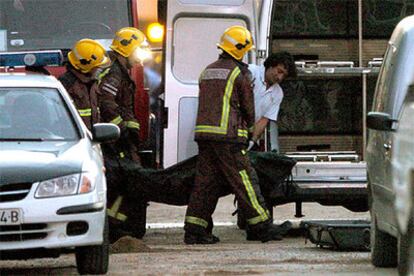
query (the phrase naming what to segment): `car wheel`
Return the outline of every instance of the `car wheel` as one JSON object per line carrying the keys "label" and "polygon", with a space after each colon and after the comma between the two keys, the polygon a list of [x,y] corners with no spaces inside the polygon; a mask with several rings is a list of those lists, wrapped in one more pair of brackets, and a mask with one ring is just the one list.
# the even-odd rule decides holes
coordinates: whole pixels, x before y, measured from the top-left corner
{"label": "car wheel", "polygon": [[411,238],[412,236],[411,241],[410,252],[408,266],[408,275],[414,275],[414,251],[413,253],[414,249],[413,238],[414,238],[412,235]]}
{"label": "car wheel", "polygon": [[398,262],[397,253],[397,239],[390,235],[378,229],[375,212],[371,211],[371,261],[374,266],[379,267],[393,267],[397,266],[397,260]]}
{"label": "car wheel", "polygon": [[107,216],[105,216],[105,221],[103,235],[103,242],[101,245],[91,246],[78,247],[75,252],[77,268],[79,274],[106,274],[108,270],[109,258],[109,228]]}
{"label": "car wheel", "polygon": [[400,275],[414,275],[414,222],[413,218],[414,210],[412,210],[406,233],[401,235],[400,235],[398,247],[399,254],[398,255],[398,271]]}

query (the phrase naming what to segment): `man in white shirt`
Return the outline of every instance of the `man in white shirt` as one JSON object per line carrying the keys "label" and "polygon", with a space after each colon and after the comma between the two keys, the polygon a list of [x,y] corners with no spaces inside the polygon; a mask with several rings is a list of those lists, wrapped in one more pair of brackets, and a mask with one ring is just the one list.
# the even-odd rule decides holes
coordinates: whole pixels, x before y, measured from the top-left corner
{"label": "man in white shirt", "polygon": [[275,150],[279,152],[277,121],[279,110],[283,97],[283,91],[279,84],[283,82],[288,77],[296,77],[297,73],[293,57],[287,52],[279,52],[271,55],[266,59],[263,65],[259,65],[249,64],[249,70],[251,71],[254,85],[255,114],[256,114],[254,131],[250,140],[248,150],[249,150],[256,144],[263,134],[268,124],[270,123],[270,140],[271,150]]}

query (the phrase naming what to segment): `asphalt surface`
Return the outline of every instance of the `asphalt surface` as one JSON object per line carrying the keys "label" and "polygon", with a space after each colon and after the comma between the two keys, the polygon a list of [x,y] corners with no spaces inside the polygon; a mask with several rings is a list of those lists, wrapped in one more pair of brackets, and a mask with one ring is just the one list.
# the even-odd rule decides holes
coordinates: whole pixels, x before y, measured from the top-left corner
{"label": "asphalt surface", "polygon": [[[180,207],[157,204],[151,204],[148,210],[148,229],[143,241],[136,241],[136,252],[111,255],[108,275],[243,275],[296,275],[300,274],[317,275],[397,275],[396,269],[382,269],[374,268],[370,263],[370,252],[341,252],[320,248],[308,241],[302,236],[290,236],[281,241],[274,241],[265,243],[246,241],[244,231],[240,230],[235,225],[236,217],[230,216],[234,209],[232,196],[220,200],[214,216],[215,226],[214,233],[222,239],[220,243],[213,245],[186,245],[182,242],[183,236],[182,223],[185,212],[185,207]],[[74,256],[66,255],[56,259],[41,259],[26,261],[0,261],[0,275],[77,275]],[[304,219],[337,219],[342,218],[369,219],[368,213],[353,213],[339,207],[326,207],[315,204],[304,204]],[[274,208],[275,221],[294,220],[294,205],[291,204]]]}

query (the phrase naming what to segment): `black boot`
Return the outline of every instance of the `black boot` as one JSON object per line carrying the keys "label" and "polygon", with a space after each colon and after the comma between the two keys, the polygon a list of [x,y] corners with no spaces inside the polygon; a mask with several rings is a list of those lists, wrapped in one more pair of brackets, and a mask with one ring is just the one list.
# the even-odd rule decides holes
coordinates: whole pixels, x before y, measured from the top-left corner
{"label": "black boot", "polygon": [[220,241],[219,238],[211,234],[198,234],[192,233],[187,231],[186,233],[185,231],[184,242],[187,244],[214,244]]}
{"label": "black boot", "polygon": [[246,231],[246,239],[250,241],[258,241],[267,242],[273,240],[282,240],[284,235],[286,235],[288,231],[292,228],[292,224],[290,221],[286,221],[280,225],[276,225],[272,223],[263,223],[260,225],[255,226],[251,227],[248,227]]}
{"label": "black boot", "polygon": [[211,217],[208,221],[208,225],[206,229],[207,234],[212,236],[213,240],[215,240],[216,243],[221,241],[220,240],[220,239],[216,236],[212,234],[213,229],[214,225],[212,218]]}

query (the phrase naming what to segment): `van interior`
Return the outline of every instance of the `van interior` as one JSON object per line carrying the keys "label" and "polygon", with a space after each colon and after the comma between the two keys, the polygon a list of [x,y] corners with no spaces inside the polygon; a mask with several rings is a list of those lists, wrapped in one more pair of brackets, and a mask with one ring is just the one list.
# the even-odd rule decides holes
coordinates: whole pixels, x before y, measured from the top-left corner
{"label": "van interior", "polygon": [[[291,0],[274,1],[272,20],[271,41],[271,52],[288,51],[293,55],[299,69],[298,79],[286,80],[282,85],[284,96],[278,119],[280,149],[282,153],[292,152],[349,151],[354,152],[363,160],[363,123],[366,113],[371,110],[371,106],[380,64],[394,26],[400,19],[413,10],[414,6],[392,1],[363,1],[362,8],[363,12],[360,27],[358,16],[358,1],[348,0],[313,1]],[[365,73],[358,67],[366,67]],[[364,88],[366,103],[364,109]]]}

